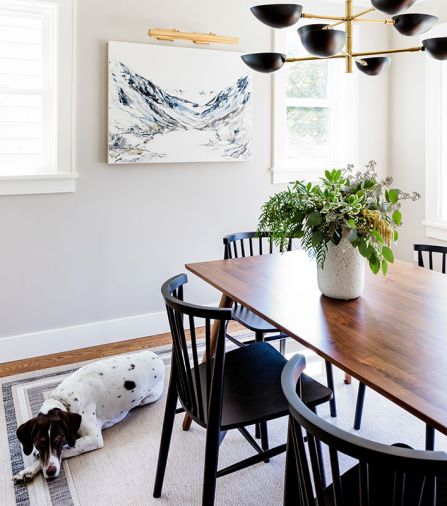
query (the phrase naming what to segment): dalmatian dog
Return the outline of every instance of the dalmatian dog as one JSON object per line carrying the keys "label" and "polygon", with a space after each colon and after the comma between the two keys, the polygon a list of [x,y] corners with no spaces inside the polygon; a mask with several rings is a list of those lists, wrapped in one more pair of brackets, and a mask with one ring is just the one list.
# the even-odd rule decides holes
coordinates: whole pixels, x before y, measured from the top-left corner
{"label": "dalmatian dog", "polygon": [[14,476],[13,481],[17,484],[30,482],[41,471],[46,479],[59,477],[62,459],[73,457],[103,447],[102,429],[108,428],[123,420],[132,408],[156,402],[163,392],[165,367],[163,362],[154,352],[142,351],[134,354],[104,359],[84,366],[64,380],[57,388],[52,391],[44,402],[37,416],[22,424],[17,430],[17,436],[22,445],[24,454],[29,456],[32,452],[35,460],[32,464]]}

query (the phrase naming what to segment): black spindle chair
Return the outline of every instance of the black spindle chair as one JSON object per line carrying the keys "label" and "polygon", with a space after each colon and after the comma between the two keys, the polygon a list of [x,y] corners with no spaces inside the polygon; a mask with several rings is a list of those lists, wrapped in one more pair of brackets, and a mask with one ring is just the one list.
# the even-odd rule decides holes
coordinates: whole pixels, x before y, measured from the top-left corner
{"label": "black spindle chair", "polygon": [[[305,366],[305,357],[296,354],[286,365],[282,374],[282,383],[283,391],[288,401],[290,415],[286,462],[284,506],[439,506],[447,504],[447,455],[443,452],[414,450],[403,444],[389,446],[364,439],[346,432],[328,423],[319,417],[304,404],[296,392],[299,391],[300,377]],[[323,448],[329,464],[331,482],[329,486],[325,486],[324,468],[320,467],[320,459],[317,449],[318,442]],[[342,464],[342,454],[354,459],[354,466],[344,473],[339,470]],[[307,437],[308,451],[304,445]]]}
{"label": "black spindle chair", "polygon": [[[269,233],[245,232],[229,234],[223,238],[224,250],[224,259],[229,259],[266,254],[270,254],[281,251],[274,243]],[[233,319],[254,332],[256,342],[267,341],[280,340],[280,352],[285,355],[285,344],[288,336],[251,311],[239,304],[234,303],[232,315]],[[336,404],[332,365],[326,361],[326,366],[327,386],[334,392],[334,396],[330,402],[330,408],[331,416],[336,417]],[[291,251],[294,243],[290,237],[287,242],[286,251]],[[243,344],[235,338],[227,334],[227,337],[233,342],[239,346]],[[265,334],[271,334],[266,337]]]}
{"label": "black spindle chair", "polygon": [[[286,444],[264,451],[246,429],[247,426],[265,422],[287,414],[287,404],[281,389],[281,375],[286,359],[268,343],[255,343],[225,353],[226,338],[225,333],[226,324],[231,318],[231,309],[202,307],[183,302],[183,287],[187,281],[187,276],[182,274],[168,280],[162,287],[173,340],[172,362],[153,496],[161,496],[175,414],[185,412],[197,423],[206,429],[206,439],[202,504],[208,506],[213,505],[217,478],[269,459],[285,451]],[[230,466],[217,471],[219,447],[229,429],[238,429],[247,442],[256,450],[256,454]],[[329,389],[303,374],[303,388],[304,401],[312,407],[330,400],[332,393]],[[205,324],[204,363],[199,360],[198,342],[196,324],[203,326],[203,319]],[[218,324],[218,335],[214,346],[211,340],[212,321]],[[187,342],[184,319],[189,323],[190,347]],[[177,409],[178,399],[182,407]]]}
{"label": "black spindle chair", "polygon": [[425,267],[423,254],[424,252],[428,253],[429,267],[430,270],[434,270],[433,254],[442,254],[441,272],[446,275],[446,267],[447,247],[441,246],[421,244],[414,244],[414,251],[417,251],[418,255],[418,267]]}
{"label": "black spindle chair", "polygon": [[[442,255],[440,265],[442,274],[446,274],[446,267],[447,247],[424,244],[414,244],[413,248],[417,253],[418,267],[425,267],[424,258],[423,253],[428,253],[428,267],[430,270],[434,270],[434,261],[433,254],[438,254]],[[361,424],[366,388],[364,384],[360,383],[358,393],[355,416],[354,423],[354,428],[359,431]],[[426,429],[425,446],[426,450],[433,450],[435,441],[435,430],[427,424]]]}

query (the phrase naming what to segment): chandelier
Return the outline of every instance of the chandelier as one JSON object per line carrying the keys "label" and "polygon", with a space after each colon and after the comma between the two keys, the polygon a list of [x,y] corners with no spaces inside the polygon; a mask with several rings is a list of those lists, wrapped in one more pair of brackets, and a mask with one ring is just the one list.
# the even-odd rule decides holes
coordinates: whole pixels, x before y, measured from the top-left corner
{"label": "chandelier", "polygon": [[[271,52],[247,54],[242,56],[242,60],[252,69],[259,72],[270,73],[280,69],[285,63],[289,63],[325,59],[346,59],[346,73],[352,73],[354,61],[359,70],[367,75],[374,76],[379,74],[387,68],[391,61],[389,54],[425,51],[432,57],[438,60],[447,60],[447,37],[428,38],[422,41],[422,45],[408,48],[362,52],[353,52],[353,24],[358,22],[379,23],[393,26],[400,34],[407,36],[414,36],[423,34],[432,28],[439,19],[435,16],[416,13],[400,13],[415,3],[416,0],[371,0],[372,8],[353,14],[353,0],[345,0],[345,16],[330,16],[304,13],[302,5],[292,4],[272,4],[254,6],[250,10],[258,20],[267,25],[274,28],[284,28],[294,26],[301,18],[308,19],[319,19],[328,21],[332,24],[310,24],[301,26],[297,31],[303,46],[311,56],[297,57],[288,57],[284,54]],[[367,19],[365,15],[376,10],[392,16],[390,19]],[[345,24],[345,31],[335,28]]]}

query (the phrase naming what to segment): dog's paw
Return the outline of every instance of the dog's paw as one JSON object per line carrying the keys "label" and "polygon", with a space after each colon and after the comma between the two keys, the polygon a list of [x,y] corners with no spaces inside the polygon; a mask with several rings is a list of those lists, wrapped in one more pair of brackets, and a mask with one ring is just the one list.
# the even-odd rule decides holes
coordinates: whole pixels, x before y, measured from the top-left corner
{"label": "dog's paw", "polygon": [[33,472],[25,469],[12,477],[13,482],[17,485],[20,484],[25,484],[31,482],[34,478],[35,476]]}

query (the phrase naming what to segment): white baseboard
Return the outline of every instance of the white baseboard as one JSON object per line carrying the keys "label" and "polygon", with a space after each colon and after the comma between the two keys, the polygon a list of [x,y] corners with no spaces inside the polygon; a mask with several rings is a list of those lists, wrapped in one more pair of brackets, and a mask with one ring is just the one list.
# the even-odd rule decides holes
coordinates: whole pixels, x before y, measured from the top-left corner
{"label": "white baseboard", "polygon": [[146,314],[61,328],[0,338],[0,363],[67,351],[142,337],[164,333],[169,331],[169,326],[166,311]]}

